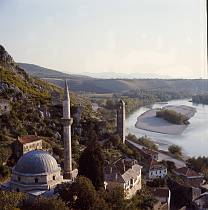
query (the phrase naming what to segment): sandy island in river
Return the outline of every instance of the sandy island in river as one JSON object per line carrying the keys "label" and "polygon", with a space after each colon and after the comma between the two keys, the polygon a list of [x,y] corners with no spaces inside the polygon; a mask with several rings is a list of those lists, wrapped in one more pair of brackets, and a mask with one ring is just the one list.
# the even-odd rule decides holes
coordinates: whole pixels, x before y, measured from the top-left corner
{"label": "sandy island in river", "polygon": [[[161,109],[152,109],[147,111],[138,117],[135,125],[137,128],[149,131],[166,134],[174,135],[178,135],[180,134],[186,129],[187,125],[181,125],[173,124],[161,118],[156,117],[156,112],[160,110]],[[192,107],[183,105],[179,106],[166,106],[162,108],[165,109],[173,110],[186,116],[187,116],[189,120],[192,116],[193,117],[196,112],[196,109]]]}

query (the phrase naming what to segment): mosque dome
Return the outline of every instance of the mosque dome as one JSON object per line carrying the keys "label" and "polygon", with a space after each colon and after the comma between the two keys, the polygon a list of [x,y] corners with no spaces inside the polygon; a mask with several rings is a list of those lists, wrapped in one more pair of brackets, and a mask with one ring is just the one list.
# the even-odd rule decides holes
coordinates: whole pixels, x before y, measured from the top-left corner
{"label": "mosque dome", "polygon": [[60,171],[60,167],[58,166],[57,162],[54,157],[51,156],[48,152],[40,150],[33,150],[23,155],[18,161],[16,165],[13,170],[13,172],[20,174],[31,175],[39,175],[50,174],[55,172]]}

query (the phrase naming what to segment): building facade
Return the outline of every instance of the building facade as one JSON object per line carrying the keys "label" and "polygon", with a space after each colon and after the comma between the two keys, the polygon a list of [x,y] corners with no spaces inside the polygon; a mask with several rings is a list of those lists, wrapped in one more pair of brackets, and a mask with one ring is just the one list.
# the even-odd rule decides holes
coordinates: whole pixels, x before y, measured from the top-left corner
{"label": "building facade", "polygon": [[119,186],[120,187],[124,190],[125,198],[128,199],[132,198],[136,193],[137,191],[141,189],[141,172],[142,166],[138,165],[136,160],[127,158],[120,159],[111,164],[107,164],[105,168],[105,187],[108,191],[114,188]]}
{"label": "building facade", "polygon": [[40,137],[36,135],[24,135],[26,136],[21,136],[17,138],[17,139],[14,143],[14,150],[16,157],[20,157],[24,154],[30,151],[35,150],[41,150],[42,148],[42,141],[41,137]]}
{"label": "building facade", "polygon": [[188,182],[191,186],[196,187],[200,187],[203,182],[203,175],[187,167],[181,167],[183,168],[179,168],[174,171],[176,175],[180,176],[184,181]]}
{"label": "building facade", "polygon": [[41,191],[46,191],[51,189],[55,187],[55,186],[63,181],[63,177],[61,174],[61,169],[54,158],[48,153],[46,151],[38,150],[34,150],[25,154],[20,158],[15,166],[12,170],[12,175],[10,183],[10,189],[11,191],[24,192]]}
{"label": "building facade", "polygon": [[165,178],[167,175],[167,167],[162,164],[158,163],[155,159],[152,159],[150,162],[148,175],[149,179]]}

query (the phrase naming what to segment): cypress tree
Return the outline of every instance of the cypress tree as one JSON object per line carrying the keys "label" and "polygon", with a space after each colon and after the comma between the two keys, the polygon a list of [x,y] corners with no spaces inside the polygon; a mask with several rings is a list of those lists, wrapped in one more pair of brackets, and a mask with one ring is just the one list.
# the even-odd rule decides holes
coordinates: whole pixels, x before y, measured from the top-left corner
{"label": "cypress tree", "polygon": [[95,187],[97,189],[101,187],[103,187],[104,181],[104,158],[101,147],[98,141],[98,138],[95,132],[96,131],[91,131],[89,135],[88,145],[81,155],[79,161],[79,175],[84,176],[90,179]]}

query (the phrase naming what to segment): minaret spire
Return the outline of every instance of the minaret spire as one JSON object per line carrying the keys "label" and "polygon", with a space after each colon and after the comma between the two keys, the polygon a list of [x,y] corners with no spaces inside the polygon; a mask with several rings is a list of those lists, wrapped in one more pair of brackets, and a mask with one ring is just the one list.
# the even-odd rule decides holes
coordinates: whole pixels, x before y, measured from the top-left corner
{"label": "minaret spire", "polygon": [[63,116],[62,120],[63,124],[63,128],[64,146],[64,178],[67,179],[71,179],[72,177],[72,159],[71,140],[71,126],[73,122],[73,119],[71,118],[70,111],[70,99],[68,87],[67,80],[65,80],[64,98],[63,105]]}

